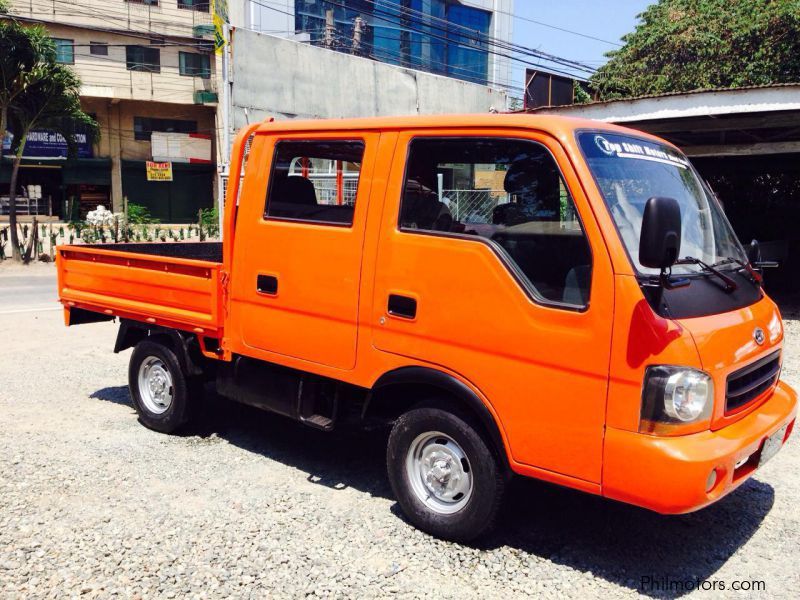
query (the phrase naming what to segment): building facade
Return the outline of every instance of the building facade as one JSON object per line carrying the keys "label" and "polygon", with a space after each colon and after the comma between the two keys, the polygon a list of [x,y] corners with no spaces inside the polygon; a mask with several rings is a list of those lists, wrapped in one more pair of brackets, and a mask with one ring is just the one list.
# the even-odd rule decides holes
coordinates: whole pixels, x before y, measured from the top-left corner
{"label": "building facade", "polygon": [[[100,138],[82,143],[77,159],[65,160],[65,145],[49,139],[45,131],[27,143],[20,179],[20,192],[37,185],[48,202],[47,211],[63,219],[80,218],[100,204],[121,212],[124,200],[145,206],[163,222],[194,222],[199,209],[213,206],[216,177],[218,81],[209,3],[190,0],[101,0],[78,2],[71,0],[13,0],[9,14],[25,23],[44,25],[57,45],[57,60],[72,67],[82,80],[81,99],[84,110],[95,117],[101,130]],[[146,162],[155,159],[172,162],[172,181],[148,181]],[[155,131],[175,138],[166,149],[154,150],[152,135]],[[202,141],[199,145],[180,143],[186,137]],[[179,149],[192,146],[194,155],[187,155]]]}
{"label": "building facade", "polygon": [[264,33],[299,39],[317,45],[375,59],[379,61],[495,87],[508,86],[511,80],[511,62],[495,44],[511,42],[513,0],[269,0],[240,0],[231,11],[233,24]]}

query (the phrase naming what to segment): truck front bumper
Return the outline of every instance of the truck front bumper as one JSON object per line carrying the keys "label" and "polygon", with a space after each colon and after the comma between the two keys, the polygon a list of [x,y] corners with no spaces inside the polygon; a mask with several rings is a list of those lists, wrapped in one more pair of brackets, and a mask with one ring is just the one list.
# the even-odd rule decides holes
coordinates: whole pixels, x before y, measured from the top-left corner
{"label": "truck front bumper", "polygon": [[782,442],[787,440],[794,425],[797,411],[797,393],[783,382],[779,382],[772,396],[754,411],[733,424],[716,431],[705,431],[684,436],[666,437],[608,428],[605,437],[602,494],[607,497],[644,507],[665,514],[685,513],[699,509],[719,499],[743,483],[758,467],[765,439],[786,427]]}

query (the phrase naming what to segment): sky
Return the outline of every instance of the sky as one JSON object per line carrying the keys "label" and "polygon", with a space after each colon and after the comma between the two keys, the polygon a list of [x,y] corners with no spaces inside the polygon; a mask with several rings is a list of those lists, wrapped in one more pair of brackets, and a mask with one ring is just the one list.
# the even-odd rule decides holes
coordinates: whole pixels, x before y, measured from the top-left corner
{"label": "sky", "polygon": [[[552,54],[586,63],[595,68],[605,63],[604,53],[617,47],[611,44],[589,39],[526,21],[521,18],[531,19],[619,44],[621,36],[633,30],[637,23],[636,17],[654,0],[515,0],[514,6],[513,35],[514,43]],[[513,77],[515,86],[523,86],[525,65],[514,67]]]}

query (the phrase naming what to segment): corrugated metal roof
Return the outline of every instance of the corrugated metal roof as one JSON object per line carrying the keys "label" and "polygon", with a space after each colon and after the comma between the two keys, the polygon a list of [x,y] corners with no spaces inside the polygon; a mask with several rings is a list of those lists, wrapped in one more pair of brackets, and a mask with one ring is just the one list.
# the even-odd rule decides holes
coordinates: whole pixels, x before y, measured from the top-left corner
{"label": "corrugated metal roof", "polygon": [[579,116],[609,122],[620,123],[689,118],[689,117],[765,113],[784,111],[800,111],[800,83],[789,83],[735,88],[709,89],[700,89],[689,92],[664,94],[591,103],[539,108],[531,112],[535,114],[557,114]]}
{"label": "corrugated metal roof", "polygon": [[703,88],[687,91],[677,92],[668,92],[657,94],[653,94],[599,101],[594,101],[580,104],[545,106],[515,112],[535,112],[541,110],[566,106],[581,106],[585,107],[606,105],[621,102],[629,102],[639,100],[665,98],[679,96],[687,96],[705,93],[731,93],[752,90],[761,90],[775,88],[786,88],[797,87],[800,92],[800,82],[793,83],[779,83],[736,87],[734,88]]}

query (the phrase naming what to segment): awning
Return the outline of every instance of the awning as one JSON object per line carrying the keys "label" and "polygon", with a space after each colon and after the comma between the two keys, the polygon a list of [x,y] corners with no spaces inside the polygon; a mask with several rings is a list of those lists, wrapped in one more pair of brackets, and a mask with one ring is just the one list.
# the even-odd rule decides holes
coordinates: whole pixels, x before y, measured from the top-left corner
{"label": "awning", "polygon": [[81,158],[70,161],[64,163],[62,176],[64,185],[80,184],[93,185],[111,185],[111,158]]}
{"label": "awning", "polygon": [[[194,163],[173,161],[172,166],[173,172],[177,171],[201,173],[216,173],[216,165],[213,163]],[[139,170],[144,174],[146,169],[146,161],[128,160],[121,160],[122,169],[128,169]]]}
{"label": "awning", "polygon": [[[33,159],[23,158],[21,162],[21,168],[42,168],[61,169],[64,164],[65,160]],[[0,183],[10,183],[11,174],[13,163],[13,158],[4,155],[0,161]]]}
{"label": "awning", "polygon": [[[70,160],[62,159],[50,159],[22,158],[21,168],[38,168],[57,169],[61,170],[64,185],[76,184],[111,185],[111,158],[83,158]],[[9,183],[12,169],[12,159],[8,157],[2,157],[0,164],[0,183]]]}

